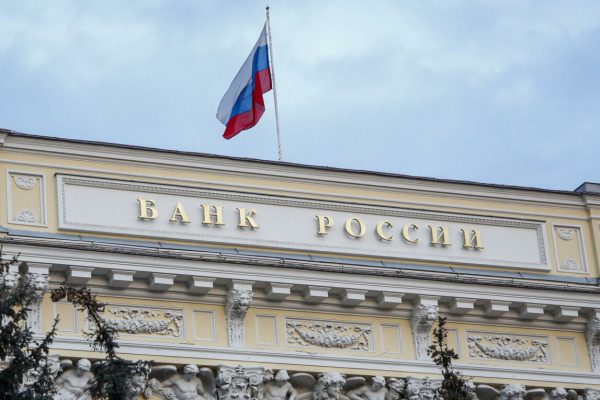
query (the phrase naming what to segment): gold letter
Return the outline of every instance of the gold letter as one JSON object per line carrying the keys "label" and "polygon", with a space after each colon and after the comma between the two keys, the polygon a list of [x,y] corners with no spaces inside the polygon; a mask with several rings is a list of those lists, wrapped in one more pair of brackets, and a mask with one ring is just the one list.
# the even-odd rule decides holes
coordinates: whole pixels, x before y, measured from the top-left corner
{"label": "gold letter", "polygon": [[[209,225],[213,224],[216,225],[224,225],[223,216],[223,206],[201,205],[203,209],[203,214],[204,218],[202,224]],[[216,218],[213,223],[212,216]],[[215,210],[211,213],[211,208]]]}
{"label": "gold letter", "polygon": [[240,220],[238,227],[245,228],[245,227],[249,227],[253,229],[259,228],[259,227],[254,220],[253,217],[256,213],[256,210],[252,209],[251,209],[247,212],[246,213],[246,208],[236,208],[239,212],[239,216]]}
{"label": "gold letter", "polygon": [[[450,241],[449,232],[447,227],[438,226],[434,226],[430,225],[429,227],[431,231],[431,240],[430,244],[434,245],[438,245],[447,246],[451,245]],[[438,233],[438,230],[442,231]],[[442,240],[440,243],[440,238]]]}
{"label": "gold letter", "polygon": [[471,230],[462,228],[461,230],[463,233],[464,238],[464,242],[463,247],[468,248],[483,249],[484,247],[482,243],[481,234],[479,230]]}
{"label": "gold letter", "polygon": [[181,203],[177,203],[176,207],[169,221],[172,222],[190,223],[190,221],[185,210],[184,209]]}
{"label": "gold letter", "polygon": [[[354,238],[359,238],[364,236],[365,234],[365,228],[364,224],[360,219],[356,218],[351,218],[346,221],[345,225],[345,229],[348,235],[349,235]],[[360,233],[356,234],[353,232],[353,224],[352,224],[355,220],[359,227],[359,232]]]}
{"label": "gold letter", "polygon": [[138,219],[145,220],[152,220],[157,218],[158,213],[155,202],[152,200],[146,200],[142,198],[137,198],[138,203],[139,201],[140,211]]}
{"label": "gold letter", "polygon": [[378,223],[376,227],[376,232],[379,238],[384,241],[390,241],[393,239],[393,235],[386,236],[383,231],[384,227],[387,228],[393,228],[393,226],[390,222],[386,221],[381,221],[383,222]]}
{"label": "gold letter", "polygon": [[402,232],[402,236],[404,240],[410,243],[419,243],[420,238],[413,239],[410,237],[409,232],[410,229],[417,230],[419,229],[418,225],[414,224],[405,224],[403,227]]}
{"label": "gold letter", "polygon": [[333,217],[316,215],[316,217],[318,220],[318,230],[317,234],[320,235],[324,235],[328,234],[327,229],[334,225],[334,221]]}

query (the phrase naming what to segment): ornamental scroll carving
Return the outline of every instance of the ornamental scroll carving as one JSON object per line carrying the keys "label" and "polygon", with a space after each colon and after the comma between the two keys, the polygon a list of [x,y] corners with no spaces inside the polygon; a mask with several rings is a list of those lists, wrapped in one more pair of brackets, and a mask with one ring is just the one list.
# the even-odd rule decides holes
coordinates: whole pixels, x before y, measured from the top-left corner
{"label": "ornamental scroll carving", "polygon": [[549,363],[549,346],[547,337],[523,337],[511,335],[501,335],[495,334],[489,335],[469,334],[467,338],[469,353],[469,357],[476,358],[504,360],[533,362],[540,363]]}
{"label": "ornamental scroll carving", "polygon": [[411,319],[411,326],[417,359],[420,360],[430,360],[428,352],[433,325],[437,319],[439,309],[437,305],[433,304],[422,304],[415,306]]}
{"label": "ornamental scroll carving", "polygon": [[107,308],[106,313],[110,315],[104,318],[107,323],[119,332],[131,334],[162,335],[166,336],[183,337],[183,312],[180,310],[167,310],[156,308],[149,308],[120,306]]}
{"label": "ornamental scroll carving", "polygon": [[232,288],[227,295],[226,306],[226,315],[229,345],[232,347],[245,347],[245,322],[244,322],[247,312],[251,305],[253,297],[253,291],[249,288]]}
{"label": "ornamental scroll carving", "polygon": [[36,222],[36,218],[34,212],[30,210],[21,210],[17,212],[16,216],[16,220],[20,222],[25,222],[34,223]]}
{"label": "ornamental scroll carving", "polygon": [[307,346],[311,345],[326,348],[332,348],[365,351],[370,351],[372,339],[371,336],[372,329],[370,325],[341,323],[324,321],[320,322],[313,322],[301,320],[289,319],[286,320],[287,338],[287,343],[303,346]]}
{"label": "ornamental scroll carving", "polygon": [[561,228],[557,228],[557,233],[560,238],[566,241],[572,240],[575,236],[575,232],[573,229]]}

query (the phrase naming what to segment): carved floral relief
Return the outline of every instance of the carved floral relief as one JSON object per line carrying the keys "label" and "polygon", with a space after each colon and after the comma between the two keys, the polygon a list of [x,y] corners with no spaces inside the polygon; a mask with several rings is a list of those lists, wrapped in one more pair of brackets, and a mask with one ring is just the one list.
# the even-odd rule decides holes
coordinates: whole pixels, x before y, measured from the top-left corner
{"label": "carved floral relief", "polygon": [[467,338],[469,354],[469,357],[474,358],[489,359],[546,363],[550,363],[548,337],[533,337],[499,334],[468,334]]}
{"label": "carved floral relief", "polygon": [[183,310],[140,307],[118,306],[110,306],[106,308],[105,321],[119,332],[131,334],[158,335],[177,337],[183,337]]}
{"label": "carved floral relief", "polygon": [[371,351],[372,335],[371,337],[372,327],[367,324],[356,324],[326,321],[309,321],[298,319],[286,319],[287,343],[303,346],[316,346],[326,348],[346,349],[350,350]]}

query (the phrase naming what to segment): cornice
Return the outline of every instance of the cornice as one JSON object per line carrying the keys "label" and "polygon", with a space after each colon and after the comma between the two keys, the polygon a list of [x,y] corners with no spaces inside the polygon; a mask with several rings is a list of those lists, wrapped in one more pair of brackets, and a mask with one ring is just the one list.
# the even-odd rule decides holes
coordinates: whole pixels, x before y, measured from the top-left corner
{"label": "cornice", "polygon": [[67,140],[16,134],[9,134],[5,141],[5,148],[28,152],[34,154],[56,154],[60,156],[74,159],[115,161],[164,167],[184,168],[245,176],[261,177],[279,180],[291,180],[349,186],[368,187],[375,187],[380,190],[408,191],[439,195],[516,201],[524,203],[534,202],[582,207],[583,203],[581,195],[573,192],[470,182],[418,177],[395,174],[352,170],[259,160],[190,153],[104,143]]}

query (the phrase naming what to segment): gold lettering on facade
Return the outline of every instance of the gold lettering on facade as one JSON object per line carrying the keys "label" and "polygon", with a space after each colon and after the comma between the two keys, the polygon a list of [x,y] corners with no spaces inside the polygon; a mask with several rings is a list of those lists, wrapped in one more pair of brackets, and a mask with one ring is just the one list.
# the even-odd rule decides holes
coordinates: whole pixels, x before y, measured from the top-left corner
{"label": "gold lettering on facade", "polygon": [[238,227],[243,228],[248,228],[255,229],[259,228],[258,224],[255,222],[254,217],[256,214],[256,210],[251,208],[248,212],[245,208],[237,208],[239,215],[239,222]]}
{"label": "gold lettering on facade", "polygon": [[464,239],[463,246],[464,248],[477,249],[484,249],[483,243],[481,237],[481,232],[478,230],[466,229],[464,228],[460,230],[464,233],[463,234]]}
{"label": "gold lettering on facade", "polygon": [[447,246],[451,245],[449,231],[447,227],[431,225],[429,225],[431,232],[431,238],[430,245],[438,245]]}
{"label": "gold lettering on facade", "polygon": [[393,226],[390,222],[386,221],[381,221],[383,222],[378,223],[376,227],[376,233],[380,240],[385,241],[390,241],[393,239],[393,235],[385,234],[384,229],[391,229],[394,227]]}
{"label": "gold lettering on facade", "polygon": [[402,233],[402,237],[406,242],[415,244],[419,243],[420,239],[418,238],[411,238],[410,235],[409,231],[411,230],[415,230],[415,231],[419,229],[419,226],[415,224],[406,224],[403,226]]}
{"label": "gold lettering on facade", "polygon": [[[345,230],[348,235],[354,238],[359,238],[364,236],[365,234],[365,226],[363,222],[363,221],[358,218],[350,218],[346,221],[345,226]],[[354,227],[356,225],[358,225],[359,231],[358,233],[355,232]]]}
{"label": "gold lettering on facade", "polygon": [[[223,214],[223,206],[205,205],[201,205],[203,212],[203,220],[202,224],[207,225],[224,225]],[[214,222],[212,217],[215,217]]]}
{"label": "gold lettering on facade", "polygon": [[171,222],[190,223],[190,221],[188,217],[186,212],[181,203],[177,203],[177,204],[173,213],[172,216],[169,221]]}
{"label": "gold lettering on facade", "polygon": [[329,228],[334,225],[334,221],[333,217],[327,216],[316,215],[316,217],[318,221],[318,230],[317,234],[320,235],[326,235],[328,232],[328,228]]}
{"label": "gold lettering on facade", "polygon": [[140,211],[137,219],[146,220],[152,220],[156,219],[158,215],[158,211],[155,202],[152,200],[146,200],[142,198],[136,198],[139,203]]}

